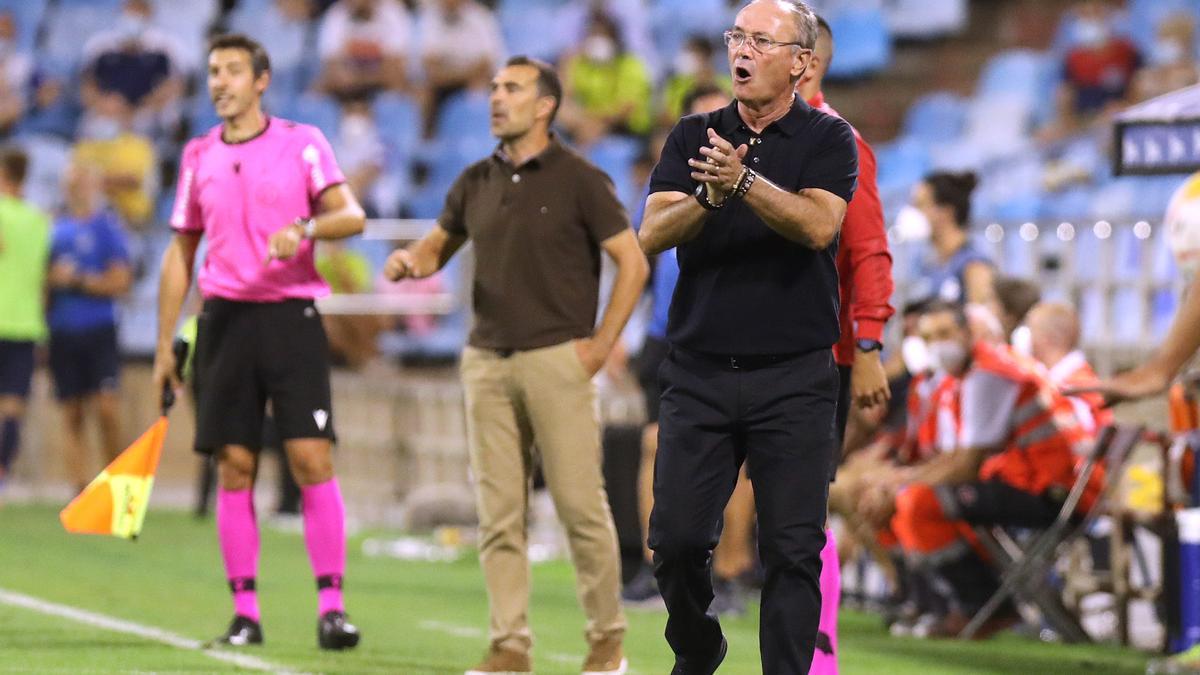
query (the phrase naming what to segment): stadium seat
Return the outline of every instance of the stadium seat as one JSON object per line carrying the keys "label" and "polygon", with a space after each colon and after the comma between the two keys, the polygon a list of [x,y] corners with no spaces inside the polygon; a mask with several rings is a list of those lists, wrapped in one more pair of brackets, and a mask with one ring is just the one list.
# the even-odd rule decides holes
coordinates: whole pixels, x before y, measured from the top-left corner
{"label": "stadium seat", "polygon": [[1155,284],[1170,285],[1174,283],[1180,278],[1179,271],[1175,263],[1174,256],[1169,246],[1164,225],[1155,222],[1151,225],[1155,227],[1151,240],[1152,256],[1151,278]]}
{"label": "stadium seat", "polygon": [[1049,73],[1054,72],[1054,65],[1047,54],[1029,49],[1017,49],[1000,53],[992,57],[986,64],[977,84],[976,93],[977,97],[1011,97],[1032,104],[1041,99],[1052,99],[1046,94],[1053,89],[1046,86],[1052,82]]}
{"label": "stadium seat", "polygon": [[1112,335],[1106,322],[1107,309],[1105,299],[1105,293],[1097,287],[1089,286],[1081,293],[1079,307],[1079,316],[1082,336],[1086,336],[1088,340],[1101,343],[1106,343],[1110,340]]}
{"label": "stadium seat", "polygon": [[1032,103],[1004,94],[994,94],[985,96],[977,96],[968,105],[963,138],[977,149],[985,159],[991,159],[1022,156],[1031,151]]}
{"label": "stadium seat", "polygon": [[1114,234],[1111,240],[1112,244],[1112,272],[1115,278],[1132,282],[1147,276],[1150,260],[1148,256],[1150,249],[1149,241],[1137,238],[1134,233],[1132,227],[1126,226],[1114,228]]}
{"label": "stadium seat", "polygon": [[892,60],[891,37],[886,19],[881,10],[864,10],[847,9],[836,11],[826,17],[836,38],[838,49],[837,56],[829,66],[828,75],[831,79],[848,79],[864,77],[881,71],[890,65]]}
{"label": "stadium seat", "polygon": [[1146,336],[1145,331],[1147,324],[1146,303],[1144,295],[1139,288],[1127,286],[1119,289],[1113,294],[1109,315],[1109,321],[1108,334],[1118,343],[1130,346],[1140,344]]}
{"label": "stadium seat", "polygon": [[909,108],[906,115],[903,128],[903,134],[923,142],[943,142],[957,139],[965,126],[967,106],[962,98],[950,92],[936,92],[919,97]]}
{"label": "stadium seat", "polygon": [[497,17],[509,54],[523,54],[552,62],[556,62],[567,45],[560,31],[544,29],[531,31],[530,26],[541,26],[546,27],[558,25],[558,8],[555,3],[544,0],[507,0],[501,2],[497,10]]}
{"label": "stadium seat", "polygon": [[641,142],[630,137],[609,136],[600,140],[588,149],[587,157],[610,177],[614,184],[618,197],[622,204],[628,204],[639,197],[630,193],[637,189],[630,179],[632,169],[641,151]]}
{"label": "stadium seat", "polygon": [[61,63],[70,64],[72,70],[78,65],[83,55],[83,50],[89,38],[110,26],[114,15],[120,12],[120,1],[105,0],[93,3],[85,0],[68,0],[50,8],[45,19],[45,31],[40,52],[42,57]]}
{"label": "stadium seat", "polygon": [[298,97],[293,101],[289,111],[284,116],[301,123],[313,125],[320,129],[327,138],[332,138],[336,135],[341,116],[341,112],[338,105],[332,98],[312,93],[307,93]]}
{"label": "stadium seat", "polygon": [[[180,44],[183,67],[197,73],[202,71],[206,61],[204,51],[208,29],[218,17],[220,9],[218,0],[188,0],[180,2],[166,3],[159,2],[154,13],[154,24],[177,40]],[[275,52],[268,49],[274,60]]]}
{"label": "stadium seat", "polygon": [[415,101],[402,94],[389,92],[378,95],[372,105],[373,116],[379,131],[390,151],[406,162],[413,156],[420,141],[421,127],[422,123],[420,110]]}
{"label": "stadium seat", "polygon": [[1154,293],[1150,322],[1152,335],[1165,337],[1176,314],[1179,298],[1179,294],[1169,288],[1160,289]]}
{"label": "stadium seat", "polygon": [[888,26],[891,32],[896,38],[926,40],[960,33],[966,28],[968,19],[968,0],[892,0],[885,5]]}
{"label": "stadium seat", "polygon": [[1101,277],[1100,266],[1105,263],[1102,257],[1102,251],[1107,242],[1096,237],[1093,231],[1093,224],[1089,222],[1076,223],[1076,232],[1072,254],[1074,276],[1077,281],[1085,283],[1094,282]]}

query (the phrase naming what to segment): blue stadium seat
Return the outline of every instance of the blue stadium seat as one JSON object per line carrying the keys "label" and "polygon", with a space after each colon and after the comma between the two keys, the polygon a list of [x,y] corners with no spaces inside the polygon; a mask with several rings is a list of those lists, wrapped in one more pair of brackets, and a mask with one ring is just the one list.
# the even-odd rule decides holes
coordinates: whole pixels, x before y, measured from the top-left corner
{"label": "blue stadium seat", "polygon": [[923,142],[941,142],[953,140],[959,137],[965,125],[967,105],[961,97],[949,92],[934,92],[918,98],[908,109],[903,126],[903,134]]}
{"label": "blue stadium seat", "polygon": [[1024,101],[1034,102],[1040,99],[1051,99],[1048,74],[1054,71],[1054,65],[1050,57],[1045,53],[1026,49],[1016,49],[1000,53],[992,57],[985,66],[977,84],[976,96],[991,96],[995,95],[1018,98]]}
{"label": "blue stadium seat", "polygon": [[847,9],[826,16],[837,42],[837,56],[830,65],[827,75],[833,79],[848,79],[862,77],[882,71],[892,63],[892,50],[891,37],[886,18],[881,10],[859,10]]}
{"label": "blue stadium seat", "polygon": [[1090,222],[1081,225],[1079,221],[1088,219],[1089,214],[1094,196],[1094,191],[1088,187],[1076,185],[1061,192],[1049,193],[1045,194],[1038,217],[1054,221],[1055,226],[1058,222],[1065,221],[1072,222],[1078,228],[1085,225],[1090,226]]}
{"label": "blue stadium seat", "polygon": [[1108,309],[1104,294],[1098,287],[1089,286],[1081,294],[1079,308],[1081,334],[1091,339],[1100,339],[1105,336],[1113,335],[1106,324],[1106,314]]}
{"label": "blue stadium seat", "polygon": [[84,48],[89,38],[111,26],[114,15],[120,11],[120,0],[103,0],[95,3],[84,0],[68,0],[50,8],[45,19],[45,28],[40,55],[55,61],[75,65],[81,60]]}
{"label": "blue stadium seat", "polygon": [[1166,335],[1176,313],[1179,299],[1178,294],[1169,288],[1159,289],[1154,295],[1150,321],[1152,336],[1162,336]]}
{"label": "blue stadium seat", "polygon": [[290,109],[284,116],[295,121],[315,126],[320,129],[327,138],[332,138],[336,135],[341,116],[341,112],[337,103],[331,97],[310,93],[306,93],[295,99],[292,103]]}
{"label": "blue stadium seat", "polygon": [[497,17],[509,54],[522,54],[553,62],[557,61],[560,54],[567,47],[564,36],[560,32],[549,28],[558,24],[558,8],[555,3],[544,0],[504,0],[497,9]]}
{"label": "blue stadium seat", "polygon": [[1103,259],[1100,253],[1108,243],[1096,237],[1092,229],[1092,223],[1078,223],[1076,227],[1075,245],[1073,250],[1074,270],[1075,280],[1084,283],[1092,282],[1098,279],[1100,275],[1099,269]]}
{"label": "blue stadium seat", "polygon": [[678,52],[689,35],[695,34],[716,36],[731,26],[734,13],[722,0],[663,0],[650,4],[652,38],[660,54],[667,55],[665,59],[669,62],[672,55]]}
{"label": "blue stadium seat", "polygon": [[1170,249],[1164,225],[1156,223],[1152,238],[1152,278],[1155,283],[1167,285],[1174,283],[1179,277],[1179,272],[1175,262],[1174,256]]}
{"label": "blue stadium seat", "polygon": [[959,33],[966,28],[968,17],[968,0],[891,0],[886,6],[888,24],[893,35],[898,38],[909,39],[931,39]]}
{"label": "blue stadium seat", "polygon": [[[179,42],[185,67],[196,72],[203,72],[206,61],[204,51],[208,29],[218,17],[220,9],[218,0],[188,0],[181,2],[165,3],[161,2],[157,3],[154,15],[154,24]],[[273,58],[275,52],[269,51]]]}
{"label": "blue stadium seat", "polygon": [[1149,241],[1136,238],[1131,226],[1115,227],[1112,239],[1113,248],[1112,271],[1115,278],[1132,281],[1136,280],[1143,276],[1150,261],[1148,257]]}
{"label": "blue stadium seat", "polygon": [[379,131],[390,151],[407,162],[413,156],[420,141],[421,129],[421,113],[415,101],[402,94],[389,92],[377,96],[372,106],[373,115]]}
{"label": "blue stadium seat", "polygon": [[633,166],[641,151],[641,141],[626,137],[610,136],[597,141],[587,152],[587,157],[610,177],[614,184],[618,197],[622,204],[629,204],[640,196],[632,194],[637,188],[632,184],[631,175]]}

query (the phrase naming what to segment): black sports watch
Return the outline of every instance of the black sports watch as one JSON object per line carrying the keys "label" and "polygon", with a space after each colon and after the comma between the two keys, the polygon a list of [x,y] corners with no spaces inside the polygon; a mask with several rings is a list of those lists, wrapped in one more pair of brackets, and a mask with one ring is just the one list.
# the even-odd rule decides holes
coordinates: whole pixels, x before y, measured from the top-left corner
{"label": "black sports watch", "polygon": [[877,340],[861,338],[855,341],[857,350],[863,352],[870,352],[882,350],[883,344]]}

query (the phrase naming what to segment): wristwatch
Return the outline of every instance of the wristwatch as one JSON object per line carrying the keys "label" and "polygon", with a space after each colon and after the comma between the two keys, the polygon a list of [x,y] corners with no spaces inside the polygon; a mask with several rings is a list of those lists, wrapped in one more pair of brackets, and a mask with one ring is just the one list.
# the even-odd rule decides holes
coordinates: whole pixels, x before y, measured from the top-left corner
{"label": "wristwatch", "polygon": [[873,352],[882,350],[883,345],[880,341],[872,339],[864,339],[857,339],[855,342],[857,350],[863,352]]}
{"label": "wristwatch", "polygon": [[313,217],[297,219],[296,224],[302,228],[302,235],[304,239],[312,239],[315,237],[316,229],[316,221]]}

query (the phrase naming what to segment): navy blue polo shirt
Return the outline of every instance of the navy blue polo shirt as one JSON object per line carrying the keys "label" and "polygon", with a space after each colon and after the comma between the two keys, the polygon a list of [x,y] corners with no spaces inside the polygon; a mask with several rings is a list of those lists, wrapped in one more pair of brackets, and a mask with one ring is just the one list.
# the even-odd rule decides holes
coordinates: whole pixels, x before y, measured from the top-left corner
{"label": "navy blue polo shirt", "polygon": [[[768,227],[743,201],[734,201],[721,210],[708,213],[698,237],[678,246],[679,278],[670,304],[667,341],[689,350],[717,355],[783,355],[829,348],[839,340],[839,292],[835,244],[818,251],[789,240]],[[845,121],[812,108],[797,97],[788,113],[756,135],[741,121],[736,101],[717,111],[683,117],[670,134],[651,177],[650,192],[693,192],[698,184],[690,176],[689,158],[705,159],[698,150],[708,145],[707,128],[712,128],[735,147],[748,144],[745,164],[783,189],[796,192],[806,188],[821,188],[849,202],[855,189],[857,173],[857,148],[851,127]]]}

